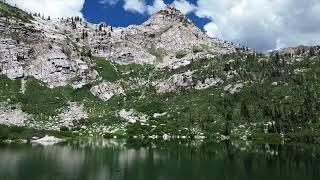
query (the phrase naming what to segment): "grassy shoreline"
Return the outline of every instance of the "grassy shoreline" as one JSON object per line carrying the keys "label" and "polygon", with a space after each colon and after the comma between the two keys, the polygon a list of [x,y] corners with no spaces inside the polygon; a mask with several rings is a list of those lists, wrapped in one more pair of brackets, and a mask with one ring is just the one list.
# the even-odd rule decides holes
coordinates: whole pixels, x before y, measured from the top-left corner
{"label": "grassy shoreline", "polygon": [[[46,135],[53,136],[66,140],[81,139],[90,138],[70,131],[58,131],[40,130],[24,127],[10,126],[0,125],[0,142],[23,142],[23,140],[29,140],[34,137],[38,137],[40,138]],[[235,141],[248,141],[256,143],[268,143],[272,144],[293,143],[319,144],[320,144],[320,133],[314,132],[298,132],[296,133],[281,134],[271,133],[256,133],[248,136],[247,140],[242,139],[237,137],[231,137],[226,140]],[[134,140],[146,142],[153,141],[164,141],[161,137],[157,139],[152,139],[146,138],[144,139],[134,138],[130,136],[116,136],[120,139]],[[220,140],[216,136],[212,136],[200,141],[215,141]],[[169,141],[180,140],[187,141],[198,140],[194,138],[180,139],[172,139]],[[107,134],[100,138],[110,139],[115,137],[111,134]],[[224,141],[223,139],[219,141]]]}

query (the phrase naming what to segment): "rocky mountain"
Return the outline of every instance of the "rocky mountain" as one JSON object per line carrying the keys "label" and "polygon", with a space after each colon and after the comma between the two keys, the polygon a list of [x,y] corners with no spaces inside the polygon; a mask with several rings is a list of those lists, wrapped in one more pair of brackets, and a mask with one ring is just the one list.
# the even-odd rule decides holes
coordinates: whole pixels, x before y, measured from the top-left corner
{"label": "rocky mountain", "polygon": [[76,18],[70,18],[50,20],[45,20],[40,17],[32,17],[31,23],[19,23],[14,19],[3,16],[1,19],[1,48],[3,51],[1,54],[3,60],[2,65],[2,73],[7,75],[10,79],[21,78],[27,76],[32,76],[48,84],[53,87],[66,85],[79,74],[84,83],[93,80],[97,77],[97,73],[89,68],[95,64],[85,55],[104,57],[109,59],[119,64],[150,64],[160,68],[170,67],[175,68],[189,64],[193,61],[235,52],[241,46],[228,43],[218,39],[213,39],[204,34],[193,22],[188,19],[179,11],[168,6],[167,8],[153,15],[148,21],[141,25],[134,25],[127,28],[117,28],[109,26],[105,23],[97,25],[88,23]]}
{"label": "rocky mountain", "polygon": [[301,46],[289,48],[285,48],[281,49],[278,51],[273,52],[273,54],[278,53],[285,56],[303,57],[308,56],[308,55],[313,56],[319,53],[320,49],[320,46],[305,46],[301,45]]}
{"label": "rocky mountain", "polygon": [[[20,126],[34,130],[50,130],[70,133],[79,136],[100,136],[111,137],[115,136],[154,139],[163,138],[193,138],[202,139],[207,137],[252,139],[263,133],[285,134],[308,131],[317,132],[319,127],[318,108],[320,106],[318,81],[319,47],[302,47],[285,49],[266,55],[249,49],[240,45],[209,37],[179,11],[171,7],[167,7],[153,15],[149,20],[140,25],[132,25],[126,28],[112,27],[105,23],[92,24],[77,17],[67,17],[52,19],[35,14],[31,15],[0,1],[0,124],[7,126]],[[8,134],[0,135],[0,138],[8,138]]]}

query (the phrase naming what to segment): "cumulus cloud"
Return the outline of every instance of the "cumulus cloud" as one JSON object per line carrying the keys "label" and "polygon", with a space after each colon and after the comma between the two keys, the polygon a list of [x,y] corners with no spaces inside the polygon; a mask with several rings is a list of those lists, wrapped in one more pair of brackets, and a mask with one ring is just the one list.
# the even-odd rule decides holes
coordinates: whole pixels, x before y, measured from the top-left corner
{"label": "cumulus cloud", "polygon": [[106,4],[113,5],[117,4],[120,0],[100,0],[99,3],[102,4]]}
{"label": "cumulus cloud", "polygon": [[154,0],[153,4],[152,6],[148,5],[147,8],[148,15],[149,14],[153,14],[166,7],[167,6],[164,2],[163,0]]}
{"label": "cumulus cloud", "polygon": [[81,12],[82,9],[84,4],[85,0],[6,0],[11,4],[15,4],[22,9],[33,12],[35,12],[43,14],[47,16],[58,17],[74,16],[78,16],[82,17],[83,16]]}
{"label": "cumulus cloud", "polygon": [[146,4],[144,0],[124,0],[124,4],[123,8],[127,11],[132,12],[136,12],[142,14],[144,14],[145,13],[147,9]]}
{"label": "cumulus cloud", "polygon": [[179,10],[184,14],[187,14],[194,11],[195,9],[196,11],[196,6],[192,4],[186,0],[175,0],[172,4],[172,6]]}
{"label": "cumulus cloud", "polygon": [[[142,14],[147,14],[151,15],[166,7],[168,5],[162,0],[154,0],[152,4],[153,5],[147,5],[146,1],[144,0],[124,0],[124,9],[127,11],[134,12]],[[196,10],[196,6],[190,3],[186,0],[175,0],[171,5],[181,11],[182,13],[187,14],[191,12]],[[106,3],[116,3],[120,1],[121,0],[100,0]]]}
{"label": "cumulus cloud", "polygon": [[318,15],[320,11],[320,0],[314,0],[303,1],[299,0],[243,0],[225,0],[221,1],[213,0],[198,0],[196,14],[200,17],[206,17],[212,19],[212,22],[208,23],[204,28],[209,36],[216,36],[231,41],[235,41],[260,50],[265,51],[282,47],[297,46],[301,44],[310,45],[320,44],[320,16]]}
{"label": "cumulus cloud", "polygon": [[123,5],[124,10],[131,12],[143,14],[148,14],[150,15],[164,8],[166,5],[163,0],[154,0],[152,5],[147,5],[146,1],[144,0],[124,0],[124,7]]}
{"label": "cumulus cloud", "polygon": [[214,23],[212,22],[209,23],[204,26],[204,28],[205,32],[209,35],[207,36],[213,37],[217,37],[221,36],[219,32],[218,26]]}

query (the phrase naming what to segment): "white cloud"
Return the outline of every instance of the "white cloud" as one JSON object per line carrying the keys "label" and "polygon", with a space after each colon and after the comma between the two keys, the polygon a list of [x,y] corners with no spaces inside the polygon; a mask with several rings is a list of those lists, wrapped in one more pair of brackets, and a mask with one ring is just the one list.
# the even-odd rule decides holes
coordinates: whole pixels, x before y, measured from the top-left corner
{"label": "white cloud", "polygon": [[153,4],[152,6],[148,5],[147,8],[148,15],[149,14],[153,14],[166,7],[167,6],[164,2],[163,0],[154,0]]}
{"label": "white cloud", "polygon": [[113,5],[117,4],[120,0],[100,0],[99,3],[102,4],[106,4]]}
{"label": "white cloud", "polygon": [[217,36],[226,40],[235,41],[260,50],[266,51],[268,50],[286,46],[297,46],[301,44],[310,45],[320,44],[320,18],[319,14],[320,10],[320,0],[309,0],[307,1],[295,0],[225,0],[221,1],[215,0],[198,0],[196,14],[200,17],[207,17],[213,20],[205,26],[205,29],[210,36]]}
{"label": "white cloud", "polygon": [[124,6],[123,8],[127,11],[132,12],[136,12],[142,14],[144,14],[146,12],[147,8],[146,4],[144,0],[124,0]]}
{"label": "white cloud", "polygon": [[218,26],[214,23],[212,22],[209,23],[204,26],[204,28],[205,32],[209,35],[207,36],[213,37],[217,37],[221,36],[219,32]]}
{"label": "white cloud", "polygon": [[123,5],[124,10],[131,12],[133,12],[143,14],[148,14],[150,15],[164,8],[166,5],[163,0],[154,0],[152,5],[147,5],[146,1],[144,0],[124,0],[124,7]]}
{"label": "white cloud", "polygon": [[74,16],[78,16],[82,17],[82,15],[81,11],[83,7],[85,0],[8,0],[6,1],[12,4],[15,4],[22,9],[33,12],[35,12],[43,14],[47,16],[58,17]]}
{"label": "white cloud", "polygon": [[172,6],[179,10],[184,14],[187,14],[194,11],[195,9],[196,11],[196,6],[192,4],[186,0],[175,0],[172,4]]}

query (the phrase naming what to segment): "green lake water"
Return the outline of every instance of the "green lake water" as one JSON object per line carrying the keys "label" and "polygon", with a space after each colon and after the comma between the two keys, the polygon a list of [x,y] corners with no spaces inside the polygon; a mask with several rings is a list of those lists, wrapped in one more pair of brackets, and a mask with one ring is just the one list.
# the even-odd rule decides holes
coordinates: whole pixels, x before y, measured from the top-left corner
{"label": "green lake water", "polygon": [[129,143],[124,141],[108,140],[86,140],[80,141],[68,142],[52,146],[46,146],[26,144],[17,145],[11,144],[0,144],[0,180],[320,180],[320,146],[316,145],[276,145],[227,142],[228,143],[204,143],[194,142],[186,143],[170,142],[155,144],[141,145]]}

